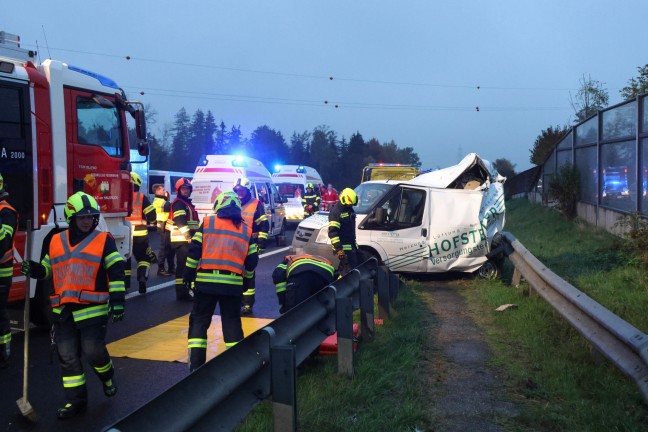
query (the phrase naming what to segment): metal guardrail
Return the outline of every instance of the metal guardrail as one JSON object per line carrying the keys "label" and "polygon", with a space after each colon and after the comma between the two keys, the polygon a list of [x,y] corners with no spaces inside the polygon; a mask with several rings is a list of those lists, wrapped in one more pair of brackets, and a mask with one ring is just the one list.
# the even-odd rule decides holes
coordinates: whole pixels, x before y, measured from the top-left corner
{"label": "metal guardrail", "polygon": [[400,285],[399,278],[377,262],[376,258],[371,258],[305,301],[205,364],[160,395],[104,430],[109,432],[144,431],[230,431],[261,401],[272,395],[274,431],[296,430],[296,368],[330,335],[338,331],[338,372],[353,376],[353,310],[359,308],[361,313],[360,336],[362,341],[372,341],[374,334],[374,293],[378,294],[379,318],[389,318],[391,300],[396,298]]}
{"label": "metal guardrail", "polygon": [[508,257],[515,267],[512,284],[518,285],[521,277],[525,278],[536,292],[548,302],[552,307],[590,342],[599,352],[610,360],[623,372],[635,381],[646,402],[648,402],[648,336],[607,309],[554,273],[535,257],[510,233],[504,231],[505,250]]}

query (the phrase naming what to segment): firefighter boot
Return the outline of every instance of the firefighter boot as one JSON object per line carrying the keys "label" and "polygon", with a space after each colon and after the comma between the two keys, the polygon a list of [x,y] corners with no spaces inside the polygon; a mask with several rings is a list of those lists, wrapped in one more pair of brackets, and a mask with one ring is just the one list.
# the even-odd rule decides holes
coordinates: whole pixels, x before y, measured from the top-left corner
{"label": "firefighter boot", "polygon": [[104,393],[107,397],[111,397],[115,396],[117,392],[117,388],[115,383],[114,378],[103,382],[103,389]]}
{"label": "firefighter boot", "polygon": [[87,405],[83,403],[71,404],[73,403],[67,403],[64,407],[57,409],[57,417],[60,419],[68,419],[73,417],[80,413],[86,412]]}
{"label": "firefighter boot", "polygon": [[139,294],[146,294],[147,290],[146,283],[146,281],[140,280],[139,283]]}

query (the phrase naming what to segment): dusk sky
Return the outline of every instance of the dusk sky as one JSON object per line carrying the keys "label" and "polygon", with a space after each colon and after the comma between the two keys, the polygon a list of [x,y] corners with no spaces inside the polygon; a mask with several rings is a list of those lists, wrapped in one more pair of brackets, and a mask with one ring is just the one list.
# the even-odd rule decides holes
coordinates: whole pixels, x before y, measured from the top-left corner
{"label": "dusk sky", "polygon": [[324,124],[348,140],[355,131],[384,143],[393,140],[400,147],[412,146],[419,155],[424,169],[451,166],[471,151],[491,161],[504,157],[512,162],[518,172],[531,168],[530,150],[537,136],[547,127],[574,123],[574,114],[569,97],[576,94],[583,73],[602,83],[609,93],[611,106],[622,101],[619,93],[648,61],[645,32],[648,3],[644,0],[620,0],[613,2],[574,0],[425,1],[339,0],[136,1],[79,1],[23,0],[2,2],[0,29],[21,36],[23,48],[38,49],[42,61],[49,57],[108,76],[124,88],[131,99],[138,99],[158,110],[157,123],[150,129],[159,136],[162,125],[171,123],[181,106],[192,116],[196,109],[209,110],[228,127],[240,125],[244,137],[263,124],[281,132],[288,143],[293,132],[309,131]]}

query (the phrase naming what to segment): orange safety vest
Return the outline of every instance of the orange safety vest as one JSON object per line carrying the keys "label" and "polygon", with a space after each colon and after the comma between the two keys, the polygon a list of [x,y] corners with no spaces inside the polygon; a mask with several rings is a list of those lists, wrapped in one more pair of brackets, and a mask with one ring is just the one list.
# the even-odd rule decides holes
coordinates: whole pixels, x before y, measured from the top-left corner
{"label": "orange safety vest", "polygon": [[133,227],[133,236],[140,236],[147,235],[146,222],[143,218],[143,206],[144,194],[140,192],[133,192],[133,207],[131,215],[126,218],[130,222]]}
{"label": "orange safety vest", "polygon": [[244,274],[244,262],[247,256],[250,237],[248,233],[249,229],[242,222],[237,229],[231,220],[218,218],[215,214],[203,218],[202,255],[198,268],[204,270],[225,270],[240,275]]}
{"label": "orange safety vest", "polygon": [[[55,294],[50,296],[51,307],[56,307],[67,303],[86,304],[96,303],[101,304],[107,303],[109,299],[109,291],[97,291],[97,277],[103,257],[103,252],[108,234],[100,231],[95,230],[74,247],[70,246],[68,236],[68,230],[55,234],[52,238],[49,253]],[[106,274],[106,286],[108,286],[108,278]]]}
{"label": "orange safety vest", "polygon": [[254,222],[254,217],[259,201],[257,198],[252,198],[246,205],[242,207],[242,217],[245,223],[251,237]]}
{"label": "orange safety vest", "polygon": [[[173,221],[174,217],[173,205],[172,205],[165,227],[166,230],[170,231],[170,239],[172,243],[178,242],[182,242],[186,243],[187,241],[184,235]],[[176,197],[173,203],[180,201],[184,203],[186,208],[187,226],[192,234],[199,228],[199,224],[198,215],[193,205],[191,205],[179,197]]]}
{"label": "orange safety vest", "polygon": [[[15,242],[15,231],[13,236],[12,234],[12,239],[11,246],[0,258],[0,265],[5,264],[9,262],[13,259],[14,254]],[[12,211],[16,214],[16,217],[18,217],[17,212],[14,208],[5,201],[1,201],[0,204],[0,212],[4,209],[8,209]],[[16,223],[16,231],[18,225]]]}

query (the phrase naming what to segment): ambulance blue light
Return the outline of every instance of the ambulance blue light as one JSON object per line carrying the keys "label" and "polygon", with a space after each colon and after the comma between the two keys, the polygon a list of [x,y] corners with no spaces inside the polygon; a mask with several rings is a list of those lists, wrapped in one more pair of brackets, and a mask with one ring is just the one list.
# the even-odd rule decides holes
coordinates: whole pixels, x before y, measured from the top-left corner
{"label": "ambulance blue light", "polygon": [[274,173],[279,173],[281,170],[281,165],[278,165],[278,164],[274,166]]}
{"label": "ambulance blue light", "polygon": [[113,88],[119,90],[119,86],[111,79],[93,72],[83,69],[70,65],[68,65],[68,69],[88,76],[94,78],[100,82],[104,86]]}
{"label": "ambulance blue light", "polygon": [[298,173],[305,173],[306,171],[305,167],[303,166],[298,166],[297,170],[295,171]]}
{"label": "ambulance blue light", "polygon": [[232,161],[232,165],[236,167],[244,167],[248,165],[245,157],[240,155],[236,155]]}

